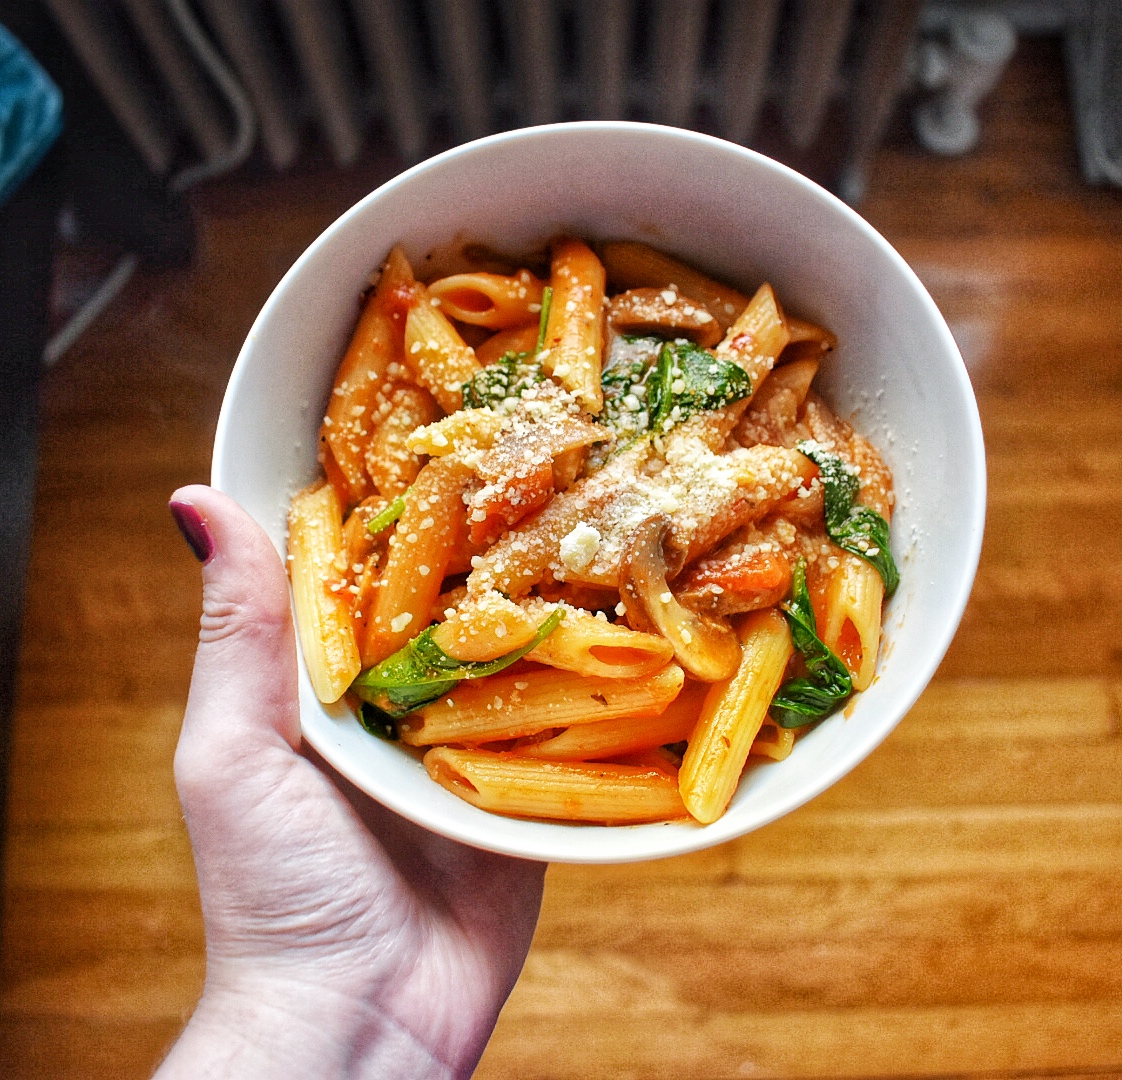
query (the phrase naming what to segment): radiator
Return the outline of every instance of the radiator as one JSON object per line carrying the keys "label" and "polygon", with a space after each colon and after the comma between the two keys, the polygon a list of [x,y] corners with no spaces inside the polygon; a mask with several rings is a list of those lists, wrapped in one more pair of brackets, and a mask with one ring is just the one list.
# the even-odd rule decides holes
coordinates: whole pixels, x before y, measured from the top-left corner
{"label": "radiator", "polygon": [[108,103],[154,172],[166,175],[189,158],[202,162],[203,173],[236,166],[255,146],[277,170],[290,166],[314,143],[325,145],[337,164],[350,164],[370,145],[384,146],[409,162],[432,148],[521,125],[585,118],[635,118],[708,131],[739,143],[752,145],[765,104],[786,141],[798,151],[814,146],[836,102],[845,108],[844,154],[852,184],[876,145],[899,94],[921,0],[36,0],[46,3]]}

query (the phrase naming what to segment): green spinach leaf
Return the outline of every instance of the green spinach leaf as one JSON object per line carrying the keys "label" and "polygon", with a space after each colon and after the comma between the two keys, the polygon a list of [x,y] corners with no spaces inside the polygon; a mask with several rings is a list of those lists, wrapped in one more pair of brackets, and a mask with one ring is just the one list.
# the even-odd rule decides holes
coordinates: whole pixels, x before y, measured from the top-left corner
{"label": "green spinach leaf", "polygon": [[790,598],[782,606],[790,626],[793,645],[802,654],[808,675],[787,680],[779,689],[771,703],[770,715],[783,728],[797,728],[821,719],[841,705],[853,693],[852,680],[843,662],[818,638],[815,618],[806,583],[805,561],[800,558],[794,570]]}
{"label": "green spinach leaf", "polygon": [[736,363],[718,356],[691,342],[666,342],[660,351],[657,363],[646,384],[646,394],[651,430],[656,433],[663,433],[695,413],[721,408],[751,394],[751,381],[747,372]]}
{"label": "green spinach leaf", "polygon": [[500,672],[531,651],[559,624],[565,613],[559,607],[547,617],[529,643],[492,661],[482,662],[460,661],[451,657],[432,641],[433,627],[429,627],[398,651],[375,666],[361,673],[351,685],[351,690],[362,700],[392,719],[399,718],[451,691],[462,680],[486,677]]}
{"label": "green spinach leaf", "polygon": [[650,337],[624,338],[624,345],[617,349],[620,357],[602,372],[601,382],[604,393],[604,410],[597,419],[616,434],[616,450],[645,433],[663,434],[697,412],[716,409],[745,397],[751,392],[750,377],[740,366],[690,342],[670,341]]}
{"label": "green spinach leaf", "polygon": [[509,403],[518,401],[523,391],[544,380],[545,376],[542,363],[538,358],[543,346],[552,298],[552,289],[547,286],[543,292],[542,304],[537,343],[533,352],[508,352],[495,362],[484,367],[462,386],[463,408],[489,407],[501,411],[512,409]]}
{"label": "green spinach leaf", "polygon": [[872,508],[855,502],[859,487],[858,475],[844,460],[813,441],[803,440],[795,447],[819,467],[824,493],[826,529],[831,539],[840,547],[872,564],[882,578],[886,596],[891,596],[899,585],[899,573],[890,549],[890,528],[886,520]]}

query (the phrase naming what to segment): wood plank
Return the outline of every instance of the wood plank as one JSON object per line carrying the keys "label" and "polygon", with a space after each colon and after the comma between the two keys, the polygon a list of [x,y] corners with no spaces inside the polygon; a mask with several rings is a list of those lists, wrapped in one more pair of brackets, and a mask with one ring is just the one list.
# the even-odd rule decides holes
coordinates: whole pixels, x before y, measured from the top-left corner
{"label": "wood plank", "polygon": [[554,996],[572,994],[575,987],[611,988],[607,991],[629,1013],[643,1012],[659,1001],[668,1013],[681,1006],[701,1011],[816,1012],[855,1008],[968,1007],[1014,1004],[1060,1004],[1122,997],[1122,941],[995,938],[962,949],[949,948],[947,938],[887,938],[877,941],[821,942],[812,949],[799,942],[783,947],[743,947],[732,941],[720,966],[707,961],[707,949],[693,946],[683,926],[683,940],[645,949],[535,948],[520,988],[520,1007],[530,1013],[547,1011]]}
{"label": "wood plank", "polygon": [[102,956],[143,954],[175,956],[200,955],[202,943],[202,920],[198,895],[194,886],[182,889],[69,890],[12,888],[7,891],[4,915],[6,929],[0,958],[5,983],[25,978],[38,970],[88,962]]}
{"label": "wood plank", "polygon": [[967,1075],[984,1070],[1012,1073],[1035,1070],[1073,1076],[1086,1070],[1122,1071],[1122,1015],[1114,998],[1069,1004],[957,1008],[857,1009],[812,1012],[713,1011],[655,997],[647,1007],[629,1011],[628,1004],[643,992],[636,980],[617,986],[607,973],[604,987],[583,985],[561,995],[545,1015],[522,1005],[521,986],[513,994],[475,1078],[548,1077],[569,1080],[619,1076],[670,1080],[682,1076],[682,1062],[688,1063],[688,1075],[713,1078],[812,1076],[819,1077],[894,1077],[914,1075],[917,1065],[927,1075]]}
{"label": "wood plank", "polygon": [[934,877],[836,877],[827,873],[786,880],[715,873],[709,877],[683,877],[667,861],[664,876],[638,879],[625,868],[550,867],[544,908],[535,939],[535,948],[624,949],[647,955],[677,945],[698,949],[706,946],[715,957],[732,948],[761,950],[800,945],[810,954],[839,942],[859,946],[883,941],[938,940],[949,950],[970,950],[976,941],[1057,940],[1117,942],[1122,936],[1122,906],[1115,903],[1122,873],[1118,866],[1104,872],[975,874]]}
{"label": "wood plank", "polygon": [[116,1080],[148,1080],[182,1028],[180,1019],[94,1021],[47,1017],[22,1019],[19,1023],[5,1024],[0,1033],[0,1075],[13,1080],[25,1077],[39,1079],[110,1077]]}
{"label": "wood plank", "polygon": [[182,704],[148,707],[90,704],[78,714],[68,703],[28,709],[12,749],[14,782],[9,827],[19,829],[56,825],[161,825],[179,820],[180,812],[171,765],[183,713]]}
{"label": "wood plank", "polygon": [[190,889],[195,886],[194,865],[185,828],[180,824],[131,828],[113,826],[48,829],[34,828],[12,828],[6,839],[6,862],[5,881],[8,888],[71,890],[115,890]]}
{"label": "wood plank", "polygon": [[197,952],[184,956],[123,955],[100,957],[85,963],[69,965],[13,982],[0,997],[0,1006],[5,1016],[15,1019],[55,1017],[86,1021],[138,1021],[165,1020],[182,1023],[191,1013],[201,994],[205,972],[205,958]]}
{"label": "wood plank", "polygon": [[896,742],[926,742],[934,740],[981,740],[987,743],[1016,740],[1069,740],[1098,741],[1119,735],[1117,704],[1112,700],[1110,685],[1102,679],[1076,678],[950,678],[940,674],[932,682],[890,737]]}

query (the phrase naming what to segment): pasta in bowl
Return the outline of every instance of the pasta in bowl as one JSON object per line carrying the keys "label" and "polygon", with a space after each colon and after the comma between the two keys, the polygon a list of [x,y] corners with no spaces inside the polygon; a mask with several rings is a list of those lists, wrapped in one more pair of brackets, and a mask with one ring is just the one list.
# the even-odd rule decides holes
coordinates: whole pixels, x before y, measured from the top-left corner
{"label": "pasta in bowl", "polygon": [[[757,239],[715,261],[673,243],[682,206],[666,201],[657,231],[634,226],[624,211],[573,203],[550,223],[466,214],[461,228],[390,234],[384,221],[362,275],[315,350],[318,381],[308,380],[296,451],[304,463],[288,475],[289,514],[272,528],[288,556],[308,685],[301,690],[305,735],[331,763],[386,804],[435,829],[482,846],[536,858],[612,861],[671,854],[726,839],[785,812],[837,778],[886,735],[930,675],[961,611],[942,610],[931,641],[911,644],[923,663],[908,673],[898,668],[903,608],[914,604],[915,512],[905,498],[899,515],[914,528],[902,546],[896,518],[892,430],[873,440],[853,428],[854,388],[875,402],[890,370],[881,344],[867,360],[868,334],[792,281],[785,255],[769,273]],[[702,136],[632,125],[568,125],[489,139],[414,170],[413,182],[478,188],[509,149],[548,148],[575,137],[603,168],[603,135],[622,145],[731,154],[731,174],[777,179],[869,240],[850,212],[774,163]],[[273,334],[278,321],[307,340],[291,313],[324,291],[299,263],[262,314],[246,348],[251,356],[299,347]],[[363,203],[317,242],[358,265]],[[216,445],[216,481],[239,498],[238,483],[222,483],[223,424],[245,388],[234,373]],[[961,388],[945,340],[937,340],[941,377]],[[927,298],[891,252],[894,283]],[[970,398],[957,402],[959,431],[970,433]],[[966,540],[966,588],[976,551],[980,531]],[[883,683],[902,677],[885,712]],[[941,323],[932,307],[923,310],[937,336]]]}
{"label": "pasta in bowl", "polygon": [[836,342],[829,330],[786,314],[769,283],[749,297],[646,245],[556,238],[541,278],[525,267],[495,273],[496,256],[423,285],[401,248],[393,248],[370,289],[332,388],[318,443],[325,476],[296,495],[289,516],[289,562],[303,653],[315,690],[327,705],[347,696],[370,733],[427,750],[422,761],[433,780],[478,808],[516,816],[611,825],[685,818],[708,824],[723,815],[750,755],[783,761],[799,733],[833,712],[874,679],[884,596],[899,584],[887,524],[894,499],[890,472],[872,445],[836,416],[812,387],[818,368]]}

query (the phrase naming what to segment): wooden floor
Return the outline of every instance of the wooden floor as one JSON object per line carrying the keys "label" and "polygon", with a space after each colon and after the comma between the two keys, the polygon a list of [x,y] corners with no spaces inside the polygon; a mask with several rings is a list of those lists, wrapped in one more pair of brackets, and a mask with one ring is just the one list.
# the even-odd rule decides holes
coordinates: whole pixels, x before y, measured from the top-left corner
{"label": "wooden floor", "polygon": [[[913,264],[946,314],[974,377],[989,449],[989,526],[976,586],[961,630],[935,682],[890,740],[848,778],[797,813],[742,840],[693,857],[620,868],[553,867],[535,947],[477,1074],[480,1078],[1003,1077],[1122,1075],[1122,272],[1122,192],[1084,189],[1078,178],[1058,48],[1023,48],[987,109],[983,148],[959,162],[924,158],[902,137],[878,156],[864,213]],[[207,477],[210,444],[225,378],[254,313],[288,264],[326,223],[382,177],[369,168],[346,176],[218,185],[196,195],[202,230],[198,262],[189,270],[142,273],[46,381],[42,471],[12,767],[0,999],[0,1075],[9,1078],[145,1078],[193,1006],[204,974],[192,864],[173,789],[170,764],[190,671],[198,610],[199,576],[163,505],[176,484]]]}

